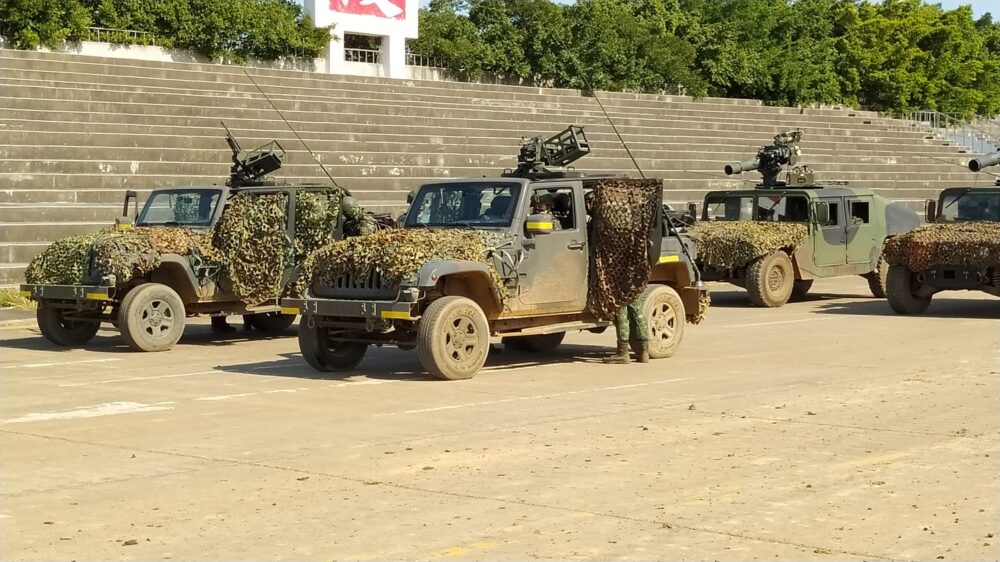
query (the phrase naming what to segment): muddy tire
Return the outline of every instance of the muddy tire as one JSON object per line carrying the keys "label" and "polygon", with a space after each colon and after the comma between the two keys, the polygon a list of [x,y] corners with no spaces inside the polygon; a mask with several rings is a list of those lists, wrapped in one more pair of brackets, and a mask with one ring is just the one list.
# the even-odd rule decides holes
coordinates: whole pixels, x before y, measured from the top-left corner
{"label": "muddy tire", "polygon": [[785,252],[778,250],[751,263],[747,268],[746,289],[750,300],[755,306],[768,307],[779,307],[784,305],[791,296],[794,285],[794,272],[791,260]]}
{"label": "muddy tire", "polygon": [[280,312],[270,312],[249,315],[247,319],[254,329],[267,333],[278,333],[286,331],[294,322],[297,316],[284,314]]}
{"label": "muddy tire", "polygon": [[922,314],[928,307],[931,301],[931,297],[919,297],[914,294],[914,290],[919,287],[914,274],[904,266],[891,266],[888,271],[886,296],[890,306],[897,314],[908,315]]}
{"label": "muddy tire", "polygon": [[808,294],[814,282],[811,278],[806,280],[794,280],[790,299],[802,299]]}
{"label": "muddy tire", "polygon": [[446,296],[435,301],[428,306],[418,325],[417,344],[418,356],[423,367],[432,375],[440,379],[453,380],[467,379],[472,377],[484,366],[489,350],[489,326],[482,310],[472,299],[456,296]]}
{"label": "muddy tire", "polygon": [[870,290],[875,298],[887,298],[887,289],[889,265],[881,255],[877,262],[875,270],[865,275],[864,276],[868,282]]}
{"label": "muddy tire", "polygon": [[96,334],[100,327],[100,322],[96,321],[92,322],[67,320],[64,315],[66,310],[40,304],[35,315],[40,332],[48,341],[61,346],[80,346],[90,341]]}
{"label": "muddy tire", "polygon": [[[686,324],[686,315],[682,300],[675,290],[671,287],[663,285],[649,285],[641,296],[642,300],[641,310],[646,319],[649,326],[648,343],[648,351],[651,359],[657,359],[668,358],[674,354],[682,341]],[[640,352],[638,339],[634,334],[630,334],[630,347],[637,357]]]}
{"label": "muddy tire", "polygon": [[503,340],[504,346],[512,350],[536,353],[545,353],[554,352],[559,346],[565,338],[565,332],[558,333],[510,337],[505,337]]}
{"label": "muddy tire", "polygon": [[314,326],[310,328],[305,320],[299,323],[298,336],[300,350],[306,362],[316,370],[327,372],[340,372],[355,368],[363,359],[368,349],[368,344],[357,342],[334,342],[329,340],[329,329],[325,327]]}
{"label": "muddy tire", "polygon": [[124,339],[131,348],[138,351],[155,352],[168,350],[174,346],[183,334],[186,316],[184,304],[176,292],[168,286],[156,283],[148,283],[136,287],[127,293],[118,310],[118,325]]}

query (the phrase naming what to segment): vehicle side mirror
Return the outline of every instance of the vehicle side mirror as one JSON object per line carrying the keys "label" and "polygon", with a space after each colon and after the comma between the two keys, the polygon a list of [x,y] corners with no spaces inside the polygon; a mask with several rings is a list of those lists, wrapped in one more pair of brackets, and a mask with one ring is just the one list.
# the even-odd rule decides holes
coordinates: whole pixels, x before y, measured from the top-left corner
{"label": "vehicle side mirror", "polygon": [[687,210],[688,214],[693,222],[698,220],[697,204],[692,202],[687,204]]}
{"label": "vehicle side mirror", "polygon": [[548,234],[554,230],[554,217],[550,214],[533,214],[528,216],[525,225],[526,234],[533,235]]}
{"label": "vehicle side mirror", "polygon": [[[122,215],[115,220],[115,230],[122,231],[132,230],[134,225],[134,221],[137,217],[138,213],[138,196],[136,191],[128,190],[125,194],[125,199],[123,204]],[[134,216],[130,217],[128,209],[130,202],[133,202],[134,212]]]}
{"label": "vehicle side mirror", "polygon": [[815,222],[820,226],[824,226],[830,224],[830,210],[829,203],[825,202],[815,202],[814,212]]}
{"label": "vehicle side mirror", "polygon": [[934,200],[927,200],[925,204],[925,218],[926,222],[931,223],[935,222],[937,213],[937,202]]}

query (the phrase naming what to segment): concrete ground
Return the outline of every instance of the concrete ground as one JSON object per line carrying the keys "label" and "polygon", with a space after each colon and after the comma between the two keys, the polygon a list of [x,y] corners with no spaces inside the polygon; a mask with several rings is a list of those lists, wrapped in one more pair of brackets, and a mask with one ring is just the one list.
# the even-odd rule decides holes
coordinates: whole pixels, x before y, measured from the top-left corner
{"label": "concrete ground", "polygon": [[426,380],[414,353],[374,349],[356,371],[344,376],[316,373],[302,362],[294,337],[248,339],[240,332],[217,342],[200,321],[170,353],[130,353],[112,331],[103,331],[88,349],[55,350],[32,329],[2,330],[0,555],[1,559],[550,559],[595,558],[721,560],[782,559],[996,560],[998,555],[998,300],[979,294],[954,293],[936,300],[925,317],[896,317],[885,302],[868,297],[863,279],[817,281],[812,298],[775,310],[750,309],[742,292],[716,286],[715,304],[702,326],[690,326],[678,356],[644,365],[604,366],[598,358],[612,347],[613,335],[574,334],[553,357],[494,352],[487,369],[469,382]]}

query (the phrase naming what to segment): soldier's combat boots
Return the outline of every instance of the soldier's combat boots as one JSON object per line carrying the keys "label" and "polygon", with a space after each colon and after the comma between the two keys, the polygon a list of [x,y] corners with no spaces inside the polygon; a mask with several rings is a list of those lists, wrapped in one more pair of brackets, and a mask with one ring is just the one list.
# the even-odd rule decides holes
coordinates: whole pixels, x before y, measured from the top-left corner
{"label": "soldier's combat boots", "polygon": [[628,364],[630,361],[630,349],[629,342],[623,342],[619,341],[616,354],[608,356],[603,359],[603,363],[614,364]]}
{"label": "soldier's combat boots", "polygon": [[649,355],[649,341],[639,341],[639,351],[637,355],[637,361],[640,363],[648,363],[650,358]]}

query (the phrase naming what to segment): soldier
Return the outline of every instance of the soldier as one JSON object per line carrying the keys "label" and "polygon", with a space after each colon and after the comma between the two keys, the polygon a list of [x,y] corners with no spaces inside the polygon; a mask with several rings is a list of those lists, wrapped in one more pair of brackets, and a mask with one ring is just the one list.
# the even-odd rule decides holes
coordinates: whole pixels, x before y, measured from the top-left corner
{"label": "soldier", "polygon": [[604,363],[625,364],[630,363],[630,337],[633,330],[639,345],[639,349],[637,353],[637,362],[644,363],[649,363],[648,342],[649,328],[647,320],[642,312],[642,300],[641,295],[617,311],[615,325],[618,343],[616,353],[604,358]]}
{"label": "soldier", "polygon": [[532,213],[536,215],[545,215],[547,220],[551,222],[552,226],[552,230],[560,230],[562,229],[560,221],[556,219],[552,212],[550,203],[542,199],[536,194],[532,194],[531,200],[532,206]]}
{"label": "soldier", "polygon": [[365,235],[373,233],[377,230],[377,225],[372,218],[366,216],[354,197],[350,196],[344,196],[341,202],[341,206],[342,212],[345,218],[344,229],[344,233],[351,236]]}

